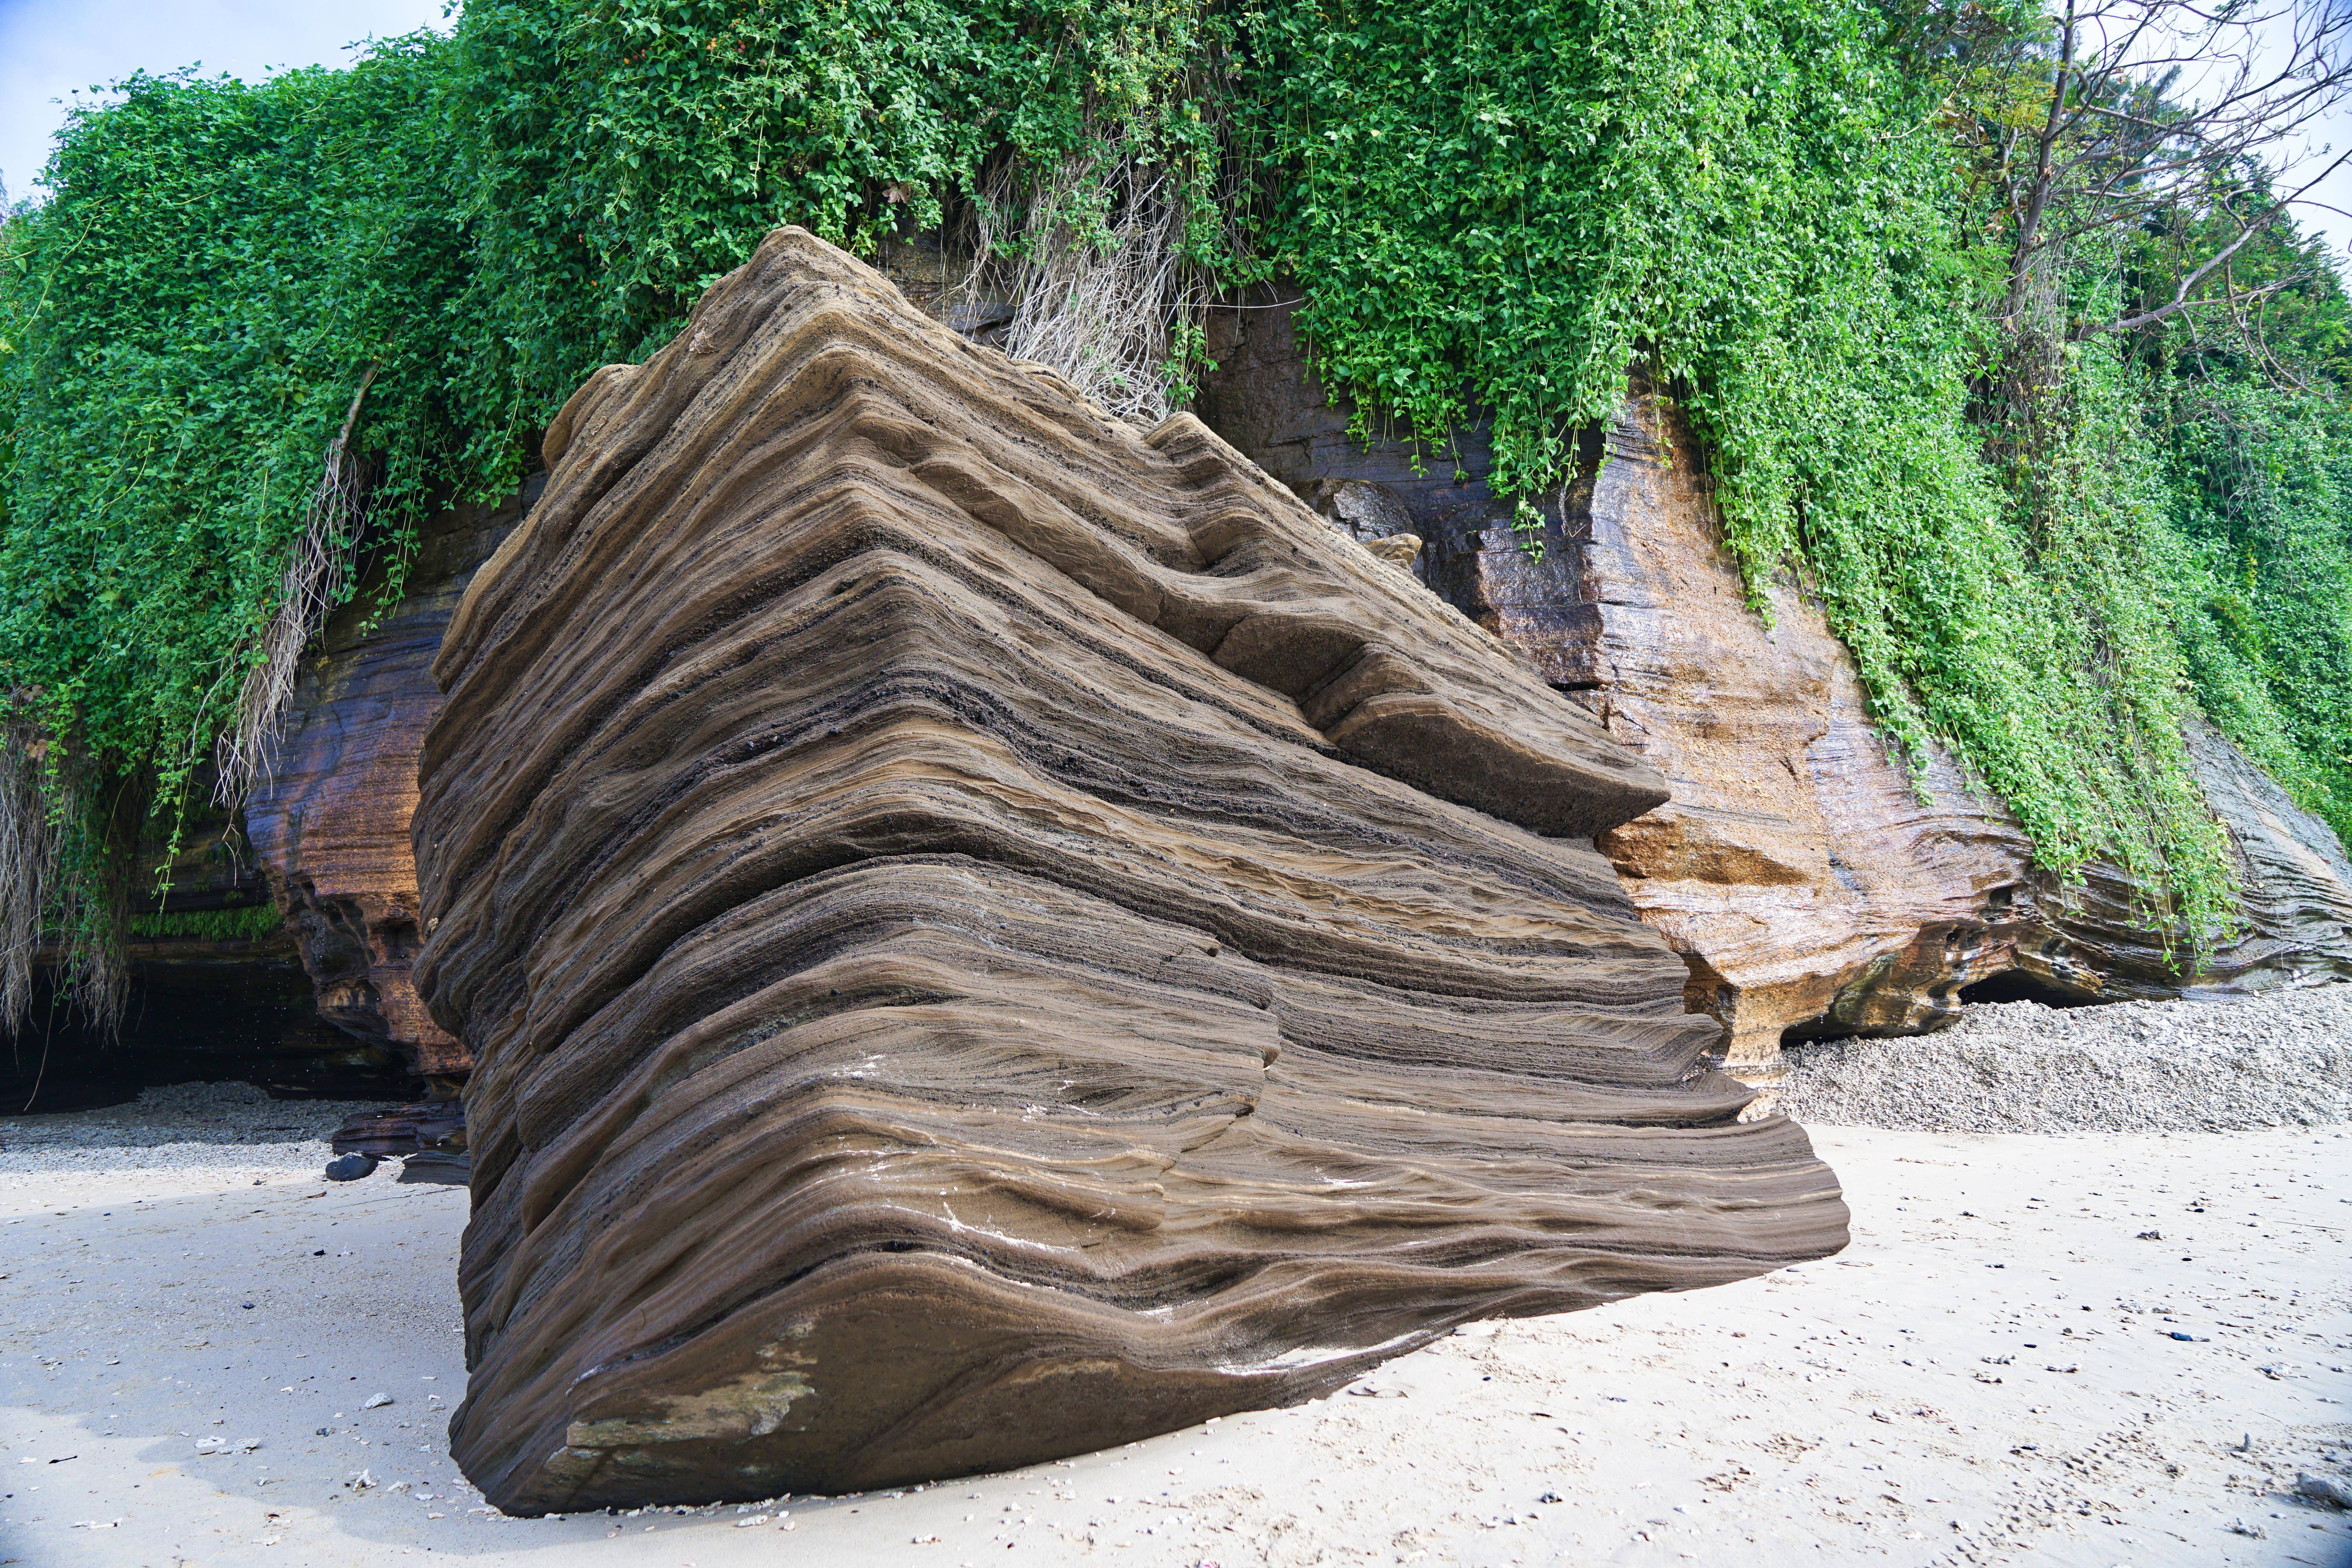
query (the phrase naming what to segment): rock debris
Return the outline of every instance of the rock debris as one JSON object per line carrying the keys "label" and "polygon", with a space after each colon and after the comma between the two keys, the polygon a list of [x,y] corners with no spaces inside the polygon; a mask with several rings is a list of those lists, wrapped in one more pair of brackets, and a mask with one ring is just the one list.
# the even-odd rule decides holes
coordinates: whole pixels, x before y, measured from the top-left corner
{"label": "rock debris", "polygon": [[1780,1106],[1801,1122],[1955,1132],[2220,1131],[2352,1121],[2352,984],[2336,984],[2220,1002],[2188,1000],[2058,1009],[2030,1001],[1970,1006],[1949,1032],[1906,1038],[1834,1040],[1794,1047]]}

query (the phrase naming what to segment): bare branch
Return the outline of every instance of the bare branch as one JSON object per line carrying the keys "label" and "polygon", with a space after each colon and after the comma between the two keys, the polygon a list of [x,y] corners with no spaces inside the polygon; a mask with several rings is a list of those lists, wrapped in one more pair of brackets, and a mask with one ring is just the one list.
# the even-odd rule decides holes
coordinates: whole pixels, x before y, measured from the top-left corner
{"label": "bare branch", "polygon": [[2156,309],[2115,321],[2084,329],[2074,335],[2084,340],[2105,331],[2132,330],[2159,321],[2187,307],[2190,292],[2205,277],[2224,265],[2304,192],[2345,163],[2352,153],[2338,155],[2321,174],[2292,195],[2272,203],[2260,215],[2249,220],[2242,220],[2241,232],[2229,245],[2181,280],[2172,300]]}

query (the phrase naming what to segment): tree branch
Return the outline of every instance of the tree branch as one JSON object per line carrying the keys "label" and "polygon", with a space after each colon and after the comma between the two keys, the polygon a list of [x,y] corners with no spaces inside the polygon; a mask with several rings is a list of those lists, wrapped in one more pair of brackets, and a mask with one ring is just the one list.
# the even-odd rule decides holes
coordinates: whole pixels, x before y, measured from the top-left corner
{"label": "tree branch", "polygon": [[2205,277],[2226,263],[2292,203],[2352,156],[2352,152],[2338,155],[2322,173],[2293,195],[2272,204],[2254,218],[2242,221],[2242,232],[2227,247],[2182,279],[2172,300],[2153,310],[2114,321],[2083,329],[2073,334],[2078,342],[2110,331],[2129,331],[2164,320],[2188,307],[2189,291]]}

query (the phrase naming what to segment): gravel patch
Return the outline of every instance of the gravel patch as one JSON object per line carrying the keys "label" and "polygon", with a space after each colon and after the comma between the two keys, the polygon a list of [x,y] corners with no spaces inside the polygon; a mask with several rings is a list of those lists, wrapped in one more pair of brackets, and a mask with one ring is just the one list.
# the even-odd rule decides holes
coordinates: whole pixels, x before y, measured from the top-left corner
{"label": "gravel patch", "polygon": [[1793,1047],[1780,1106],[1799,1121],[1832,1125],[1969,1132],[2216,1131],[2352,1121],[2352,984],[2336,984],[2226,1001],[2136,1002],[2063,1010],[2031,1002],[1969,1005],[1950,1031],[1909,1038],[1829,1040]]}
{"label": "gravel patch", "polygon": [[0,1118],[0,1176],[108,1171],[151,1170],[317,1173],[331,1155],[328,1139],[352,1114],[382,1108],[376,1101],[275,1100],[256,1085],[230,1083],[177,1085],[146,1089],[131,1103],[87,1111]]}

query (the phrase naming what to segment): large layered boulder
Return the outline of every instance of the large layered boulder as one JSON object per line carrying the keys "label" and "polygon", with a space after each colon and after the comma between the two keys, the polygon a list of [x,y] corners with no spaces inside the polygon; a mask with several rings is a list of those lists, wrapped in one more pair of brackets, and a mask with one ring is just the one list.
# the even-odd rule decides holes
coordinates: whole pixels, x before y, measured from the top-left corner
{"label": "large layered boulder", "polygon": [[1683,1010],[1685,964],[1634,913],[1591,839],[1662,800],[1659,777],[1406,575],[1337,534],[1187,416],[1144,433],[1112,421],[1048,374],[959,339],[848,256],[786,229],[703,299],[681,337],[643,366],[600,372],[550,428],[548,492],[469,589],[435,666],[448,700],[426,740],[415,830],[427,938],[415,973],[436,1018],[477,1052],[467,1099],[475,1208],[460,1263],[471,1379],[451,1434],[458,1462],[499,1506],[522,1511],[866,1487],[1024,1463],[1314,1394],[1475,1317],[1559,1311],[1744,1277],[1837,1248],[1845,1217],[1832,1175],[1786,1120],[1739,1121],[1751,1091],[1705,1065],[1715,1025]]}
{"label": "large layered boulder", "polygon": [[1431,587],[1504,640],[1667,778],[1672,802],[1600,837],[1637,909],[1689,962],[1691,1005],[1719,1018],[1727,1068],[1757,1083],[1778,1077],[1783,1040],[1818,1036],[1921,1034],[1956,1022],[1964,989],[2068,1003],[2233,993],[2352,974],[2352,869],[2332,834],[2221,737],[2200,726],[2189,740],[2200,783],[2240,852],[2242,930],[2220,951],[2198,956],[2118,867],[2095,863],[2068,884],[2035,866],[2024,834],[2001,803],[1972,786],[1948,757],[1932,753],[1916,781],[1874,725],[1854,666],[1813,600],[1786,574],[1769,586],[1771,624],[1754,612],[1714,510],[1700,447],[1678,411],[1638,384],[1609,426],[1586,432],[1577,475],[1548,506],[1540,552],[1528,551],[1488,488],[1483,430],[1462,431],[1445,463],[1427,463],[1406,443],[1353,441],[1349,405],[1319,386],[1281,307],[1214,314],[1202,416],[1352,535],[1412,533],[1426,541],[1416,568]]}

